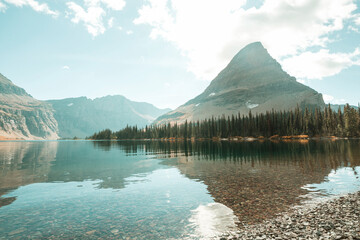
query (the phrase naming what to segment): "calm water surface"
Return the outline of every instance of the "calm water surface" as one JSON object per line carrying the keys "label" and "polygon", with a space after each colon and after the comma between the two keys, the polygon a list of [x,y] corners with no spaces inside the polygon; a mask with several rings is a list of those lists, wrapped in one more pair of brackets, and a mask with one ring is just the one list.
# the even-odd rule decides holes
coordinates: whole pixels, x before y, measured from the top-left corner
{"label": "calm water surface", "polygon": [[107,142],[75,141],[25,142],[0,142],[0,239],[67,239],[72,238],[87,239],[207,239],[224,231],[235,231],[237,225],[256,223],[287,210],[291,207],[309,201],[360,190],[360,181],[358,175],[360,168],[360,140],[340,140],[335,141],[285,142],[244,142],[240,143],[220,142],[187,142]]}

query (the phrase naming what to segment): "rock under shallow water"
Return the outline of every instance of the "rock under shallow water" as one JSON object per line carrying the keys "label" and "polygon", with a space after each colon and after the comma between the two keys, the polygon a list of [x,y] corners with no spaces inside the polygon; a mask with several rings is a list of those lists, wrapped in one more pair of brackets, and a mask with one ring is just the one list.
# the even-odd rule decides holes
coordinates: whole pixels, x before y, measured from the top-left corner
{"label": "rock under shallow water", "polygon": [[292,212],[263,222],[259,224],[249,225],[244,224],[239,230],[236,235],[226,236],[227,234],[218,238],[223,239],[355,239],[360,239],[360,192],[356,192],[358,193],[350,194],[313,206],[307,206],[297,209]]}

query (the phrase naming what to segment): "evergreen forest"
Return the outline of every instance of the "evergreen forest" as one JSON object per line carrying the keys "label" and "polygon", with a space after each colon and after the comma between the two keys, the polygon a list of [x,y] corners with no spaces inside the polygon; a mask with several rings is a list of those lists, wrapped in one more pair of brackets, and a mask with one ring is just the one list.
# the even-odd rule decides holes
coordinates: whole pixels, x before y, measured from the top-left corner
{"label": "evergreen forest", "polygon": [[239,114],[226,117],[224,116],[216,118],[206,119],[202,121],[191,122],[185,121],[185,124],[170,123],[162,125],[150,125],[140,129],[136,126],[128,126],[118,131],[114,132],[108,129],[98,132],[87,138],[89,139],[100,140],[106,140],[115,139],[119,140],[142,139],[216,139],[227,138],[229,139],[249,137],[260,138],[295,138],[300,136],[304,138],[311,137],[360,137],[360,108],[354,108],[347,104],[342,112],[339,107],[338,111],[334,111],[329,104],[323,111],[317,108],[312,110],[306,109],[303,110],[298,107],[290,111],[270,111],[263,114],[252,114],[251,111],[246,115]]}

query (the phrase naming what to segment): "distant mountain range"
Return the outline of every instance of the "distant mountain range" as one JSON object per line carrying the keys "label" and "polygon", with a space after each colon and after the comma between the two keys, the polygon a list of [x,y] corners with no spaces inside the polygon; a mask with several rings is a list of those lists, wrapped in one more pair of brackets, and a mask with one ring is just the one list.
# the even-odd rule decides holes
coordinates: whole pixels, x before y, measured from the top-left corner
{"label": "distant mountain range", "polygon": [[[338,111],[339,109],[340,108],[343,113],[345,105],[346,104],[331,104],[331,109],[334,111]],[[350,107],[357,109],[358,107],[359,106],[350,105]]]}
{"label": "distant mountain range", "polygon": [[27,140],[46,139],[71,138],[75,136],[82,138],[89,136],[95,132],[108,128],[114,131],[122,128],[128,125],[136,125],[139,127],[143,127],[148,124],[161,115],[171,110],[169,109],[160,109],[148,103],[132,101],[122,96],[108,96],[92,100],[85,97],[73,98],[58,100],[40,101],[35,99],[23,89],[15,85],[8,79],[0,74],[0,139],[23,139]]}
{"label": "distant mountain range", "polygon": [[293,109],[298,105],[302,108],[308,107],[311,108],[317,107],[322,108],[325,106],[322,95],[309,87],[297,82],[295,78],[283,71],[279,63],[269,55],[267,51],[259,41],[248,45],[238,52],[230,62],[225,69],[221,71],[218,75],[210,84],[203,93],[174,110],[158,118],[155,122],[157,124],[172,122],[183,123],[185,120],[192,121],[202,120],[206,118],[217,117],[222,115],[229,116],[240,113],[248,115],[250,109],[254,113],[263,113],[267,111],[276,110],[288,110]]}
{"label": "distant mountain range", "polygon": [[[227,66],[218,75],[201,94],[174,110],[157,108],[149,103],[139,102],[134,102],[122,96],[108,96],[92,100],[85,97],[73,98],[58,100],[40,101],[33,98],[23,89],[14,85],[10,80],[0,74],[0,138],[39,139],[71,138],[75,136],[82,138],[89,136],[98,131],[108,128],[114,131],[119,130],[127,125],[142,127],[152,123],[159,124],[176,122],[180,124],[186,121],[195,121],[213,117],[226,116],[239,113],[247,115],[250,110],[254,113],[262,113],[273,110],[289,110],[299,106],[303,109],[306,107],[311,109],[325,107],[322,95],[309,87],[297,82],[295,78],[286,73],[276,60],[272,58],[260,42],[256,42],[248,45],[237,53]],[[334,104],[333,108],[337,110],[340,106]]]}
{"label": "distant mountain range", "polygon": [[76,136],[83,138],[91,135],[95,132],[108,128],[114,131],[125,127],[128,125],[136,125],[139,127],[143,127],[150,124],[159,116],[171,110],[172,109],[161,109],[157,108],[151,104],[143,102],[135,102],[128,99],[123,96],[118,95],[114,96],[108,96],[92,100],[85,97],[62,99],[64,100],[52,100],[46,101],[54,108],[54,116],[58,123],[59,134],[61,137],[68,138]]}

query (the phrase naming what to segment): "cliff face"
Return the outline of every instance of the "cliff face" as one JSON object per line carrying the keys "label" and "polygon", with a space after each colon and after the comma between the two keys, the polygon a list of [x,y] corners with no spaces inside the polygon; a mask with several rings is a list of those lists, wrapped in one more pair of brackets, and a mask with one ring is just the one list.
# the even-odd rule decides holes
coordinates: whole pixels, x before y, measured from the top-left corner
{"label": "cliff face", "polygon": [[0,74],[0,136],[4,138],[32,140],[39,139],[58,139],[58,127],[57,122],[54,117],[52,107],[47,103],[34,99],[23,89],[15,85],[9,80],[7,78]]}
{"label": "cliff face", "polygon": [[176,122],[181,123],[186,120],[191,121],[201,120],[206,118],[217,117],[223,115],[227,116],[240,113],[247,114],[250,110],[254,113],[263,113],[267,111],[276,110],[289,110],[294,108],[298,105],[303,108],[306,107],[312,108],[317,107],[323,108],[325,105],[321,94],[310,88],[296,81],[296,79],[283,71],[280,64],[269,55],[267,51],[259,41],[246,46],[237,54],[233,58],[225,69],[221,71],[204,92],[175,110],[164,115],[158,118],[156,123]]}

